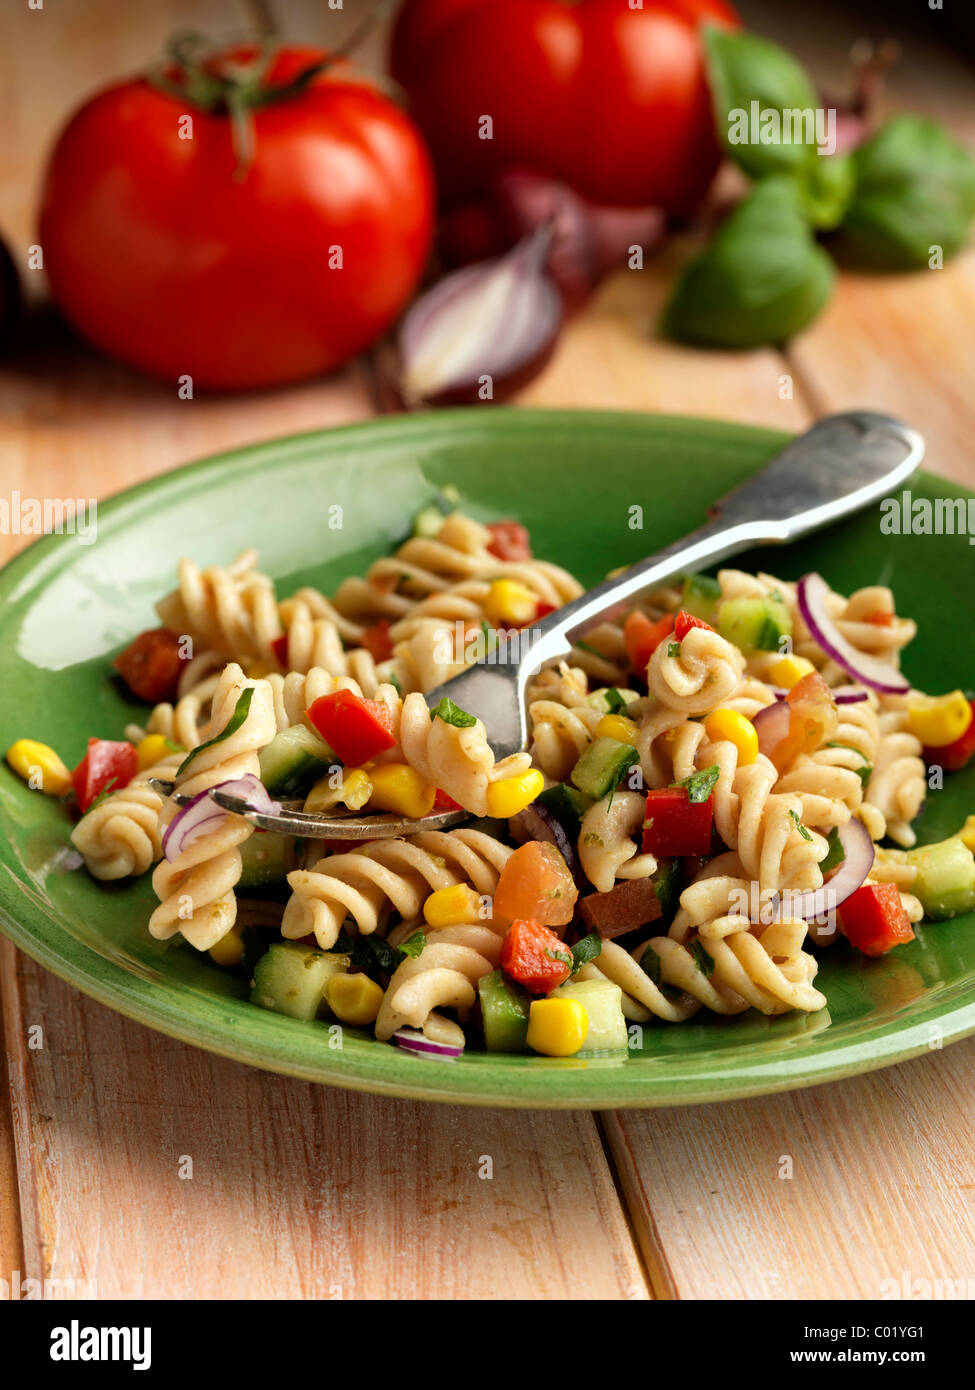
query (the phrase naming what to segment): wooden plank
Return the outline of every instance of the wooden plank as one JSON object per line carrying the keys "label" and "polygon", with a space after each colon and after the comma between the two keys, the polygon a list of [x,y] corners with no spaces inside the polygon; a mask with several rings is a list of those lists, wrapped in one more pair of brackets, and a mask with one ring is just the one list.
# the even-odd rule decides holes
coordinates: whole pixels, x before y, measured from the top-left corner
{"label": "wooden plank", "polygon": [[35,1232],[26,1267],[36,1277],[96,1281],[98,1298],[166,1298],[645,1299],[647,1284],[591,1116],[585,1113],[495,1112],[369,1097],[280,1078],[210,1056],[124,1020],[22,960],[20,996],[23,1017],[44,1028],[45,1048],[25,1055],[17,1101],[30,1126],[17,1134],[22,1189],[37,1206],[24,1220]]}
{"label": "wooden plank", "polygon": [[[0,1025],[6,1025],[3,1066],[0,1070],[0,1219],[0,1279],[10,1282],[13,1271],[25,1271],[23,1232],[21,1228],[20,1199],[14,1135],[15,1115],[15,1098],[19,1091],[16,1069],[21,1053],[21,1036],[13,1020],[19,1017],[14,976],[16,955],[15,948],[4,939],[0,939]],[[4,994],[11,999],[11,1008],[4,1008]],[[15,1121],[22,1119],[18,1113]]]}
{"label": "wooden plank", "polygon": [[714,1299],[876,1299],[926,1280],[930,1298],[936,1281],[965,1281],[970,1294],[975,1272],[975,1164],[969,1078],[975,1058],[975,1040],[967,1040],[929,1058],[860,1078],[788,1095],[700,1108],[611,1115],[603,1121],[657,1296]]}

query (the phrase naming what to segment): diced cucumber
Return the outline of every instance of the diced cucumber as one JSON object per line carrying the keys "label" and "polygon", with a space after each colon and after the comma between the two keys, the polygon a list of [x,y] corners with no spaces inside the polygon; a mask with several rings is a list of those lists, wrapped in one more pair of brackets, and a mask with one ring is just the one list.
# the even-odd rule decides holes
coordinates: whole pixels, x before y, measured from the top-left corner
{"label": "diced cucumber", "polygon": [[680,896],[686,884],[686,877],[683,861],[678,857],[660,859],[656,870],[650,878],[661,906],[663,918],[668,921],[672,920],[678,910]]}
{"label": "diced cucumber", "polygon": [[328,982],[335,974],[347,971],[349,967],[349,956],[324,952],[294,943],[279,942],[272,945],[255,965],[250,998],[252,1002],[268,1010],[278,1012],[297,1019],[313,1020],[324,1006],[323,995]]}
{"label": "diced cucumber", "polygon": [[575,788],[565,783],[558,783],[541,792],[537,798],[538,803],[546,808],[559,822],[570,837],[574,839],[578,837],[581,827],[581,817],[592,803],[590,798],[585,796]]}
{"label": "diced cucumber", "polygon": [[421,538],[433,538],[439,533],[446,517],[455,510],[460,501],[460,496],[456,488],[448,484],[439,493],[435,501],[420,509],[415,516],[413,526],[413,536]]}
{"label": "diced cucumber", "polygon": [[693,615],[711,624],[721,595],[721,587],[717,580],[705,574],[690,574],[684,578],[682,590],[682,607]]}
{"label": "diced cucumber", "polygon": [[258,888],[283,881],[288,873],[297,867],[296,837],[270,832],[255,831],[240,847],[243,868],[237,888]]}
{"label": "diced cucumber", "polygon": [[[639,693],[625,688],[608,687],[592,691],[587,697],[587,703],[602,714],[620,713],[624,712],[620,705],[621,700],[623,707],[640,698]],[[614,699],[614,695],[619,698]]]}
{"label": "diced cucumber", "polygon": [[301,723],[282,730],[259,754],[261,779],[272,796],[289,798],[303,795],[325,771],[339,761],[325,742],[315,733]]}
{"label": "diced cucumber", "polygon": [[780,649],[783,638],[791,636],[792,630],[791,616],[784,603],[772,597],[750,599],[744,598],[727,600],[719,607],[717,620],[719,633],[744,651],[775,651]]}
{"label": "diced cucumber", "polygon": [[477,982],[482,1015],[482,1023],[486,1048],[492,1052],[521,1052],[527,1049],[527,1033],[532,995],[498,970],[483,977]]}
{"label": "diced cucumber", "polygon": [[578,789],[595,801],[606,795],[620,783],[628,768],[639,761],[639,755],[634,747],[609,737],[599,737],[588,746],[579,759],[571,775],[571,781]]}
{"label": "diced cucumber", "polygon": [[619,986],[607,980],[588,980],[584,981],[570,981],[553,991],[553,997],[562,997],[574,999],[583,1005],[589,1018],[589,1026],[584,1046],[579,1055],[600,1052],[627,1050],[628,1045],[627,1025],[622,1010],[622,992]]}
{"label": "diced cucumber", "polygon": [[957,835],[943,841],[909,850],[907,856],[908,862],[917,867],[917,878],[912,890],[922,902],[926,916],[934,920],[944,920],[975,909],[975,857]]}

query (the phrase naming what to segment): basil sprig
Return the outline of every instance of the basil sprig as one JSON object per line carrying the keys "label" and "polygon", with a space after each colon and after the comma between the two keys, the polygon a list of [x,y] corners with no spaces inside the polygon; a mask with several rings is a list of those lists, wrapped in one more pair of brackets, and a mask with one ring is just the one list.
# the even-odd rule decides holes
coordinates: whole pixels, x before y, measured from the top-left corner
{"label": "basil sprig", "polygon": [[602,938],[598,933],[594,932],[582,938],[571,947],[572,964],[572,973],[574,974],[584,965],[598,958],[602,950]]}
{"label": "basil sprig", "polygon": [[179,766],[176,775],[177,780],[184,774],[196,756],[205,750],[219,744],[227,739],[241,727],[249,711],[255,687],[247,687],[238,698],[232,716],[223,730],[191,751]]}
{"label": "basil sprig", "polygon": [[720,766],[715,764],[694,773],[681,781],[674,784],[674,788],[681,788],[686,789],[689,802],[696,803],[705,802],[711,795],[720,777]]}
{"label": "basil sprig", "polygon": [[431,723],[435,717],[450,725],[461,728],[474,726],[477,722],[476,717],[463,710],[447,697],[443,697],[437,706],[430,713]]}

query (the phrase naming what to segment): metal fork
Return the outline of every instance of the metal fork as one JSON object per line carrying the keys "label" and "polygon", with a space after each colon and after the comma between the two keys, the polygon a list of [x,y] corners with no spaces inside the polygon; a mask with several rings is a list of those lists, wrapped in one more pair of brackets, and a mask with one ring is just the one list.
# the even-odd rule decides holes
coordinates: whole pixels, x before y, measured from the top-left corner
{"label": "metal fork", "polygon": [[[856,411],[828,416],[789,444],[771,463],[711,506],[706,524],[643,561],[610,578],[533,625],[530,642],[503,642],[483,660],[425,695],[432,709],[445,697],[484,722],[490,743],[498,760],[526,748],[528,737],[526,699],[527,682],[542,667],[570,654],[573,643],[598,621],[624,614],[630,600],[683,571],[701,569],[756,545],[791,542],[866,507],[906,480],[924,458],[924,438],[892,416]],[[448,812],[415,820],[388,815],[358,816],[315,816],[296,809],[300,803],[283,803],[281,813],[265,814],[249,808],[245,802],[214,789],[210,795],[219,804],[262,829],[322,839],[374,839],[444,828],[470,819],[467,812]],[[168,794],[173,784],[153,781],[152,785]]]}

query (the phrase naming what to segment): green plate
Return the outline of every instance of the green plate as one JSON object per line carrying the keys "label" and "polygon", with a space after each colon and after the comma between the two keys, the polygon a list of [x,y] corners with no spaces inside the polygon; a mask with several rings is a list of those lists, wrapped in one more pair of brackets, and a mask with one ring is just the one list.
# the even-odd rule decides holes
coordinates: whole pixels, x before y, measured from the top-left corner
{"label": "green plate", "polygon": [[[5,654],[0,747],[25,734],[49,742],[73,766],[91,733],[114,738],[139,710],[110,679],[109,655],[154,621],[153,601],[172,587],[179,555],[222,563],[253,543],[284,595],[311,579],[328,587],[399,542],[435,487],[454,483],[470,513],[485,519],[516,516],[530,527],[537,551],[593,583],[612,567],[635,561],[701,523],[704,506],[756,469],[784,444],[786,435],[708,421],[636,415],[474,409],[391,419],[259,445],[170,473],[100,505],[96,544],[65,536],[44,537],[0,572],[0,648]],[[758,1094],[818,1083],[907,1059],[975,1031],[975,915],[919,929],[916,941],[880,961],[867,961],[841,943],[823,954],[819,979],[829,1005],[817,1015],[702,1017],[681,1026],[651,1025],[629,1058],[591,1060],[469,1054],[450,1064],[418,1058],[350,1029],[338,1051],[325,1025],[296,1022],[248,1005],[244,984],[183,944],[152,941],[145,927],[153,899],[149,879],[107,887],[59,866],[69,824],[60,805],[26,788],[5,766],[0,773],[0,927],[26,953],[94,998],[167,1034],[250,1064],[312,1080],[377,1092],[484,1105],[577,1108],[651,1107]],[[882,537],[875,509],[804,544],[742,559],[792,578],[815,566],[841,591],[876,581],[894,585],[900,610],[920,622],[904,668],[917,685],[938,691],[972,683],[972,551],[965,536]],[[927,799],[920,838],[937,839],[957,829],[975,805],[975,768],[956,775]],[[916,496],[968,496],[927,475],[912,485]],[[633,506],[642,506],[643,529],[630,529]]]}

